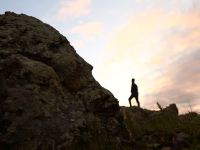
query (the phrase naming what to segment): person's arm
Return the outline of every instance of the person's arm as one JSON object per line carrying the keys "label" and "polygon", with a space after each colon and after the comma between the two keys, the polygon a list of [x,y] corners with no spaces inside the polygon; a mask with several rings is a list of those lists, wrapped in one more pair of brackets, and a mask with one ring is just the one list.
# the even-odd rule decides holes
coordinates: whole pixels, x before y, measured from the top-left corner
{"label": "person's arm", "polygon": [[138,94],[138,87],[135,83],[136,91]]}

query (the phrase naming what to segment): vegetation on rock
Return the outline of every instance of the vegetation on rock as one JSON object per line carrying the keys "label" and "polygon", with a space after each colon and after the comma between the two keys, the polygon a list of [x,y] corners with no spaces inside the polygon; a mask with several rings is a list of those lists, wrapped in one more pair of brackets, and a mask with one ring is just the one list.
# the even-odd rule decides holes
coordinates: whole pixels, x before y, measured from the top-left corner
{"label": "vegetation on rock", "polygon": [[164,149],[171,150],[200,150],[200,116],[196,113],[192,112],[182,115],[178,115],[178,110],[175,104],[173,104],[159,111],[152,111],[135,107],[131,108],[127,107],[121,107],[121,110],[124,116],[126,124],[130,132],[135,139],[135,144],[133,148],[137,150],[166,150]]}

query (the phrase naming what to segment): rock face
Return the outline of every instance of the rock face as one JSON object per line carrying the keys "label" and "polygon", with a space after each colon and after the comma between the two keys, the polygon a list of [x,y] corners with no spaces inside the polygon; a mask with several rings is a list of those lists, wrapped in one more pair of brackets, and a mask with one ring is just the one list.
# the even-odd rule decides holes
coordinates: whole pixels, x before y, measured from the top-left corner
{"label": "rock face", "polygon": [[102,87],[92,76],[92,67],[79,56],[64,36],[50,26],[35,18],[24,15],[18,15],[7,11],[4,15],[0,15],[0,149],[4,150],[48,150],[91,149],[95,150],[102,149],[126,149],[126,145],[129,140],[129,135],[124,125],[118,102],[110,92]]}

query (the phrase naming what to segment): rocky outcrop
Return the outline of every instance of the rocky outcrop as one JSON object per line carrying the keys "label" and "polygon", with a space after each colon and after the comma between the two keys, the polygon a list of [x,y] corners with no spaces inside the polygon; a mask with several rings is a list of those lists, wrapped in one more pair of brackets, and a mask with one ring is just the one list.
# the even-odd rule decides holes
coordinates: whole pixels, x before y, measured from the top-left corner
{"label": "rocky outcrop", "polygon": [[4,150],[47,150],[90,149],[94,150],[103,149],[125,149],[129,141],[129,135],[124,124],[118,103],[114,96],[109,91],[105,89],[96,81],[92,75],[92,66],[83,60],[76,52],[64,36],[50,26],[33,17],[28,16],[23,14],[19,15],[7,11],[4,15],[0,15],[0,149]]}
{"label": "rocky outcrop", "polygon": [[122,112],[125,119],[128,117],[132,119],[133,120],[141,121],[145,119],[150,120],[152,120],[160,118],[164,118],[164,116],[173,117],[171,116],[176,117],[178,117],[178,109],[176,105],[175,104],[171,104],[165,108],[160,110],[161,111],[156,111],[145,109],[139,108],[134,106],[131,108],[123,106],[121,106],[121,112]]}
{"label": "rocky outcrop", "polygon": [[200,115],[196,113],[192,112],[183,115],[178,115],[178,110],[176,104],[171,104],[165,108],[159,107],[162,110],[154,111],[140,108],[136,107],[121,107],[121,110],[124,116],[124,119],[130,133],[134,135],[135,144],[134,147],[135,150],[183,150],[196,149],[194,150],[200,149],[200,132],[199,128],[200,124]]}

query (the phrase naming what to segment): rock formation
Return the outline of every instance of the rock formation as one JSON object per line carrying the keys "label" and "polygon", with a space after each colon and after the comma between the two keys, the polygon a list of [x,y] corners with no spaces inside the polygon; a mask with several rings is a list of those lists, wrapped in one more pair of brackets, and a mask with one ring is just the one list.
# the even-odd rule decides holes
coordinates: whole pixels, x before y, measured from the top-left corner
{"label": "rock formation", "polygon": [[53,28],[37,19],[23,14],[19,15],[7,11],[4,15],[0,15],[0,150],[62,150],[85,149],[89,150],[108,149],[126,149],[126,146],[129,141],[129,135],[124,124],[118,103],[114,96],[109,91],[105,89],[96,81],[92,75],[92,66],[83,60],[76,52],[65,37]]}
{"label": "rock formation", "polygon": [[191,150],[189,149],[196,150],[200,150],[200,132],[199,128],[200,124],[200,115],[196,113],[192,112],[183,115],[178,115],[178,110],[176,104],[171,104],[165,108],[159,107],[163,109],[157,111],[153,110],[149,110],[136,107],[127,107],[121,106],[121,110],[124,116],[124,120],[130,133],[134,134],[134,141],[135,141],[133,149],[136,150]]}
{"label": "rock formation", "polygon": [[139,108],[134,106],[131,110],[130,107],[121,106],[121,111],[125,119],[128,117],[130,117],[130,119],[139,121],[139,120],[141,121],[145,119],[151,119],[151,120],[155,118],[157,119],[158,118],[163,118],[163,116],[167,116],[171,117],[173,116],[178,117],[178,109],[176,105],[177,104],[170,104],[170,105],[163,109],[158,111],[156,111],[145,109]]}

